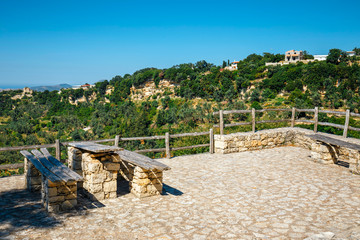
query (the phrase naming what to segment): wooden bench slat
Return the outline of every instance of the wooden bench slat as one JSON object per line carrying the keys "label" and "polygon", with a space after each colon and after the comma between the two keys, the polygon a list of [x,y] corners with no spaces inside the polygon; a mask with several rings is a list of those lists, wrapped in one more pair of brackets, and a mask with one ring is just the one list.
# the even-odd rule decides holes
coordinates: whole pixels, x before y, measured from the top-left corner
{"label": "wooden bench slat", "polygon": [[149,170],[153,169],[164,170],[168,170],[172,169],[168,166],[164,164],[150,158],[146,156],[133,152],[126,150],[122,150],[124,151],[117,151],[116,153],[119,155],[121,159],[128,162],[139,166],[145,169]]}
{"label": "wooden bench slat", "polygon": [[34,166],[46,177],[51,181],[54,182],[64,182],[59,177],[50,171],[44,166],[43,167],[42,163],[29,152],[25,150],[23,150],[19,152],[26,158],[31,161]]}
{"label": "wooden bench slat", "polygon": [[61,170],[59,167],[51,163],[40,151],[36,150],[33,150],[31,151],[35,156],[42,164],[43,165],[60,178],[64,181],[66,182],[75,180],[74,178],[69,176],[63,172]]}
{"label": "wooden bench slat", "polygon": [[350,148],[350,149],[359,150],[360,152],[360,145],[352,143],[347,142],[340,140],[325,136],[317,134],[313,134],[315,135],[306,135],[306,136],[315,140],[319,141],[333,145]]}
{"label": "wooden bench slat", "polygon": [[44,156],[53,164],[61,168],[61,170],[71,177],[74,178],[75,178],[76,181],[83,181],[83,177],[78,174],[67,167],[50,154],[48,150],[46,148],[42,148],[40,149]]}
{"label": "wooden bench slat", "polygon": [[68,143],[68,145],[76,148],[83,149],[83,150],[95,153],[104,153],[118,151],[123,150],[123,148],[112,146],[110,146],[99,144],[92,142],[75,142],[73,143]]}

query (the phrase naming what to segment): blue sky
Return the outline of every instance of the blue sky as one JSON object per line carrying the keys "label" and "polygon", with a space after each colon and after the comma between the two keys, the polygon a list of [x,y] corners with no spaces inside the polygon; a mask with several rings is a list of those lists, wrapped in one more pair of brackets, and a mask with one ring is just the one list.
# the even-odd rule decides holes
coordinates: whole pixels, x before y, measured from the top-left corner
{"label": "blue sky", "polygon": [[291,49],[306,50],[313,54],[327,54],[329,49],[336,48],[351,50],[355,47],[360,47],[360,34],[359,17],[356,13],[360,6],[360,1],[314,1],[294,1],[290,0],[256,1],[136,1],[44,1],[0,0],[0,88],[59,84],[63,83],[74,84],[92,83],[104,79],[110,79],[116,75],[123,75],[147,67],[167,68],[177,64],[204,60],[219,65],[224,60],[242,59],[252,53],[260,54],[264,52],[281,53]]}

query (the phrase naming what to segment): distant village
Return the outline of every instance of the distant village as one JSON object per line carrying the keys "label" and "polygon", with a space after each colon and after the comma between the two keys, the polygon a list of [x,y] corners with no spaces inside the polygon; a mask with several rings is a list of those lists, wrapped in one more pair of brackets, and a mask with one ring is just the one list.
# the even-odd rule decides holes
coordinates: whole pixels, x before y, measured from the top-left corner
{"label": "distant village", "polygon": [[[304,59],[304,55],[303,51],[290,50],[286,52],[285,53],[285,57],[283,61],[277,62],[269,62],[264,64],[267,66],[274,66],[281,65],[279,66],[300,62],[307,63],[315,61],[326,61],[328,55],[313,55],[314,59]],[[233,71],[238,70],[238,65],[239,61],[235,61],[230,64],[230,65],[225,67],[224,70],[226,70]],[[349,57],[355,56],[356,55],[355,51],[348,51],[346,52]]]}

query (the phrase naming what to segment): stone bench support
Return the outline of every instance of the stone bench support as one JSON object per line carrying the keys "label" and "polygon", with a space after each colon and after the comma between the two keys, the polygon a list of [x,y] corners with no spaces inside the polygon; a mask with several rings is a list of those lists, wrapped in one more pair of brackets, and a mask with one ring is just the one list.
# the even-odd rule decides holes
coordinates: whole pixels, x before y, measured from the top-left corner
{"label": "stone bench support", "polygon": [[60,183],[54,183],[42,176],[42,201],[45,208],[48,212],[54,212],[54,213],[67,211],[73,209],[77,204],[77,183],[76,181]]}
{"label": "stone bench support", "polygon": [[[254,133],[252,132],[243,132],[224,135],[215,135],[215,152],[225,154],[230,153],[247,151],[286,146],[293,146],[300,147],[311,150],[312,157],[315,161],[327,164],[332,164],[337,162],[338,160],[348,162],[350,170],[355,173],[359,173],[358,165],[359,153],[357,150],[341,147],[334,147],[320,143],[306,136],[307,135],[315,134],[311,130],[299,128],[279,128],[275,129],[262,130]],[[335,135],[322,133],[320,134],[333,138],[335,138],[357,144],[360,144],[360,139],[346,138]]]}
{"label": "stone bench support", "polygon": [[41,174],[39,170],[26,158],[24,158],[24,169],[25,181],[25,185],[26,189],[32,192],[38,192],[40,191],[42,187],[41,180]]}
{"label": "stone bench support", "polygon": [[100,154],[93,154],[89,152],[82,151],[74,147],[68,147],[68,153],[69,159],[68,166],[79,174],[80,172],[84,179],[83,187],[90,198],[98,200],[108,199],[117,197],[117,178],[119,174],[129,182],[129,189],[131,193],[140,198],[149,196],[160,195],[162,192],[163,171],[156,169],[145,169],[123,160],[116,152]]}

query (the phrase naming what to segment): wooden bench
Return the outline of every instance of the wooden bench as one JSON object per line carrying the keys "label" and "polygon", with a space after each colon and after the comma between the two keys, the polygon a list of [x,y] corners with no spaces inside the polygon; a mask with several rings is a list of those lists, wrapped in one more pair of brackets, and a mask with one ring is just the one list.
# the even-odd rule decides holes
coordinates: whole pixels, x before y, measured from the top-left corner
{"label": "wooden bench", "polygon": [[77,205],[77,182],[83,180],[83,177],[68,168],[50,154],[47,149],[43,148],[42,147],[41,152],[37,150],[32,150],[31,153],[25,150],[19,152],[25,157],[25,172],[27,188],[32,191],[36,191],[41,189],[42,199],[44,206],[48,212],[57,212],[70,210]]}
{"label": "wooden bench", "polygon": [[357,152],[356,156],[353,156],[354,159],[351,159],[350,163],[350,170],[353,172],[358,173],[359,157],[360,145],[358,144],[352,143],[337,139],[322,135],[318,134],[314,134],[312,135],[306,135],[306,136],[323,144],[328,148],[329,152],[331,155],[334,163],[338,165],[338,159],[340,155],[339,149],[342,148],[351,149],[356,151]]}

